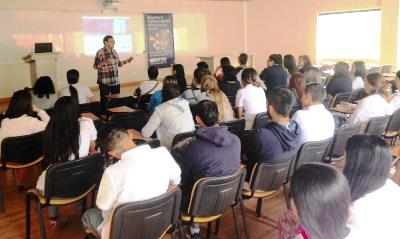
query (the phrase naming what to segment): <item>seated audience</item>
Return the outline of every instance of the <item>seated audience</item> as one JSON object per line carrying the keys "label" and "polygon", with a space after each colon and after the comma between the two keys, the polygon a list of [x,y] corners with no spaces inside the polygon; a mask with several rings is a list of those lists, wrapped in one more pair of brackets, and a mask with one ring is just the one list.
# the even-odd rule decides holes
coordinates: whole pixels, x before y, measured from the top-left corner
{"label": "seated audience", "polygon": [[[350,118],[350,123],[354,124],[360,122],[365,122],[372,118],[379,116],[391,115],[393,113],[394,109],[392,104],[390,104],[391,96],[391,82],[386,82],[383,76],[379,73],[370,73],[367,77],[364,88],[366,92],[370,92],[372,94],[359,101],[354,112]],[[374,82],[372,86],[370,82]]]}
{"label": "seated audience", "polygon": [[[230,133],[226,126],[218,126],[219,115],[218,108],[215,102],[208,100],[203,100],[198,105],[196,112],[196,121],[200,127],[196,132],[196,138],[188,145],[183,154],[183,160],[179,162],[182,172],[182,180],[181,182],[182,196],[181,210],[187,211],[193,186],[197,180],[206,177],[212,177],[228,175],[233,173],[240,168],[240,141],[238,137]],[[190,229],[192,238],[199,238],[200,229],[198,224],[192,224]]]}
{"label": "seated audience", "polygon": [[306,77],[302,74],[298,72],[293,74],[292,75],[289,82],[288,89],[292,90],[291,91],[293,102],[293,108],[301,108],[302,104],[301,103],[303,93],[305,88],[306,82]]}
{"label": "seated audience", "polygon": [[267,101],[265,93],[258,80],[258,76],[256,70],[252,68],[248,68],[243,70],[241,83],[242,81],[243,88],[237,92],[236,101],[236,105],[238,112],[238,117],[240,118],[244,116],[246,120],[246,125],[245,129],[248,130],[252,129],[256,115],[260,113],[265,112],[267,108]]}
{"label": "seated audience", "polygon": [[316,67],[310,67],[304,74],[306,79],[306,83],[313,83],[311,82],[318,83],[324,85],[325,83],[321,78],[321,71]]}
{"label": "seated audience", "polygon": [[313,238],[324,239],[363,238],[353,236],[353,230],[349,238],[349,230],[347,227],[347,223],[349,215],[350,195],[350,190],[346,179],[340,171],[328,165],[316,163],[309,163],[301,166],[295,171],[291,179],[291,193],[295,205],[298,218],[292,213],[286,213],[285,217],[281,218],[278,224],[279,238]]}
{"label": "seated audience", "polygon": [[99,135],[99,144],[101,152],[107,157],[113,157],[119,160],[116,163],[106,168],[103,174],[99,187],[96,200],[96,204],[97,208],[93,208],[86,211],[82,218],[82,222],[85,229],[90,229],[98,233],[104,239],[110,238],[110,233],[112,214],[113,210],[118,206],[124,203],[140,201],[160,196],[168,190],[170,184],[175,185],[179,185],[181,171],[179,167],[168,151],[163,147],[153,149],[148,145],[136,146],[129,136],[126,130],[119,128],[105,128]]}
{"label": "seated audience", "polygon": [[225,66],[223,67],[222,67],[224,74],[223,73],[223,78],[220,82],[219,80],[218,86],[223,93],[227,96],[230,103],[233,108],[235,104],[236,95],[241,86],[240,82],[237,81],[236,76],[236,69],[232,66]]}
{"label": "seated audience", "polygon": [[349,99],[349,103],[357,104],[358,102],[366,97],[375,93],[377,89],[380,85],[379,83],[382,79],[382,75],[378,74],[368,74],[365,78],[363,87],[353,91]]}
{"label": "seated audience", "polygon": [[162,89],[162,83],[157,80],[157,78],[159,74],[158,68],[155,66],[150,66],[148,69],[148,76],[149,80],[143,81],[141,82],[140,86],[136,89],[135,94],[136,95],[139,97],[145,95],[151,95],[158,91]]}
{"label": "seated audience", "polygon": [[188,89],[181,94],[181,97],[187,100],[192,105],[194,105],[198,103],[199,102],[198,100],[200,96],[201,92],[201,86],[200,81],[203,76],[207,75],[211,75],[210,71],[209,70],[205,68],[199,67],[194,72],[194,77],[192,81],[192,84],[190,89]]}
{"label": "seated audience", "polygon": [[392,164],[392,157],[390,148],[386,142],[378,136],[372,135],[357,135],[352,137],[347,141],[346,150],[346,164],[343,171],[350,185],[351,197],[352,203],[350,209],[350,215],[349,222],[351,229],[355,228],[357,232],[363,233],[362,238],[397,238],[399,234],[398,229],[398,216],[400,213],[400,206],[399,202],[400,196],[400,187],[389,178],[390,169]]}
{"label": "seated audience", "polygon": [[217,105],[220,119],[219,120],[220,122],[224,122],[234,120],[234,113],[229,101],[226,95],[220,90],[218,86],[218,82],[214,77],[206,75],[201,80],[201,89],[202,93],[199,98],[199,101],[206,99],[214,101]]}
{"label": "seated audience", "polygon": [[173,139],[177,134],[195,130],[192,114],[189,105],[188,101],[180,97],[180,93],[178,85],[174,83],[168,83],[163,85],[162,96],[163,103],[156,107],[148,122],[143,128],[141,132],[144,137],[151,137],[156,130],[157,134],[157,137],[160,141],[161,145],[170,150]]}
{"label": "seated audience", "polygon": [[296,61],[293,55],[289,54],[284,56],[283,64],[287,74],[288,78],[289,80],[293,74],[299,71],[296,64]]}
{"label": "seated audience", "polygon": [[282,88],[275,88],[270,91],[268,95],[268,113],[273,121],[264,128],[255,130],[246,134],[241,138],[243,159],[244,157],[243,163],[246,164],[249,178],[253,168],[256,163],[278,163],[283,160],[287,160],[297,153],[297,149],[299,148],[298,131],[298,126],[296,122],[289,119],[289,114],[292,108],[292,96],[289,90]]}
{"label": "seated audience", "polygon": [[180,93],[183,93],[187,88],[187,82],[183,65],[181,64],[174,64],[172,68],[172,76],[176,78],[177,80],[178,85],[180,90]]}
{"label": "seated audience", "polygon": [[312,63],[311,62],[310,57],[307,55],[303,55],[299,56],[298,64],[299,72],[303,74],[305,74],[309,69],[313,67]]}
{"label": "seated audience", "polygon": [[67,72],[67,78],[69,85],[69,87],[64,87],[66,88],[61,89],[60,94],[62,96],[73,96],[71,97],[75,99],[81,104],[89,103],[94,100],[93,99],[93,94],[89,88],[85,85],[79,83],[79,73],[76,69],[72,69],[68,71]]}
{"label": "seated audience", "polygon": [[326,109],[322,103],[324,101],[326,94],[324,89],[322,85],[317,83],[310,83],[305,86],[302,98],[302,103],[303,109],[296,112],[292,119],[297,122],[300,128],[300,142],[302,143],[312,141],[318,141],[327,139],[332,137],[334,133],[335,128],[335,124],[334,119],[331,113]]}
{"label": "seated audience", "polygon": [[204,68],[209,69],[209,66],[206,62],[202,61],[200,62],[199,62],[195,65],[197,65],[197,68]]}
{"label": "seated audience", "polygon": [[215,78],[219,81],[222,81],[224,77],[224,67],[231,66],[233,67],[228,57],[222,57],[220,60],[220,66],[218,66],[215,70],[215,75],[214,73]]}
{"label": "seated audience", "polygon": [[53,82],[49,76],[41,76],[36,81],[32,90],[32,103],[38,107],[38,108],[45,109],[49,109],[53,107],[55,102],[57,99]]}
{"label": "seated audience", "polygon": [[238,58],[238,60],[239,66],[237,67],[236,68],[237,71],[236,78],[240,83],[241,80],[241,75],[243,70],[247,68],[248,68],[247,63],[248,59],[248,55],[245,53],[241,53]]}
{"label": "seated audience", "polygon": [[396,90],[393,95],[392,101],[391,102],[394,108],[394,110],[396,110],[400,108],[400,76],[400,71],[398,71],[396,72],[396,76],[394,82],[394,83]]}
{"label": "seated audience", "polygon": [[[147,108],[148,112],[152,113],[156,107],[160,105],[162,102],[162,89],[154,92],[150,98],[149,104]],[[176,78],[172,76],[166,76],[163,80],[162,86],[169,83],[178,84]]]}
{"label": "seated audience", "polygon": [[354,91],[361,88],[364,88],[364,81],[366,76],[366,72],[365,63],[362,61],[355,61],[352,66],[351,70],[352,84],[352,91]]}
{"label": "seated audience", "polygon": [[279,87],[286,87],[287,85],[287,75],[282,65],[282,56],[279,54],[273,54],[268,57],[267,65],[268,67],[263,70],[260,75],[261,80],[263,81],[266,86],[268,91],[274,88]]}
{"label": "seated audience", "polygon": [[337,62],[334,69],[334,74],[327,84],[326,88],[326,92],[334,97],[336,94],[341,93],[345,93],[352,92],[352,81],[350,78],[349,65],[345,62]]}
{"label": "seated audience", "polygon": [[[54,164],[66,162],[70,160],[78,159],[86,156],[90,153],[95,153],[95,141],[97,137],[97,132],[92,120],[84,117],[80,117],[79,112],[79,107],[76,100],[69,96],[64,96],[57,100],[54,106],[54,112],[44,132],[44,167],[45,169],[39,177],[37,183],[36,188],[43,193],[45,190],[45,185],[46,171],[47,167]],[[50,206],[48,209],[51,225],[56,226],[60,224],[60,220],[57,206]]]}

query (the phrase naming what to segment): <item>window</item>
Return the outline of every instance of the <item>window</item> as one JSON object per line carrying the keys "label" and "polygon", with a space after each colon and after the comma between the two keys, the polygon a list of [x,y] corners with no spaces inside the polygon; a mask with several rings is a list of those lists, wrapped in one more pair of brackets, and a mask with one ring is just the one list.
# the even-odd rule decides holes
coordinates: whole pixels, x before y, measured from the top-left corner
{"label": "window", "polygon": [[318,15],[317,24],[317,60],[319,64],[325,61],[352,60],[364,60],[373,63],[379,63],[380,59],[381,25],[381,10],[370,10],[368,11],[346,12],[323,14]]}

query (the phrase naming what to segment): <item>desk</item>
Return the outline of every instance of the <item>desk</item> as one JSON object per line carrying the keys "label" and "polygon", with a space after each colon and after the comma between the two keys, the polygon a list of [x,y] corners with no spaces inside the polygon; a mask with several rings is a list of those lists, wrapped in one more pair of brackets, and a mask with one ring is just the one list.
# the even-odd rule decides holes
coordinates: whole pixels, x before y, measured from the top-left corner
{"label": "desk", "polygon": [[136,110],[126,106],[119,106],[121,107],[110,108],[106,110],[110,112],[113,113],[128,113],[135,112]]}
{"label": "desk", "polygon": [[101,119],[92,113],[88,112],[86,113],[82,113],[81,116],[84,117],[91,119],[94,121],[96,120],[100,120]]}

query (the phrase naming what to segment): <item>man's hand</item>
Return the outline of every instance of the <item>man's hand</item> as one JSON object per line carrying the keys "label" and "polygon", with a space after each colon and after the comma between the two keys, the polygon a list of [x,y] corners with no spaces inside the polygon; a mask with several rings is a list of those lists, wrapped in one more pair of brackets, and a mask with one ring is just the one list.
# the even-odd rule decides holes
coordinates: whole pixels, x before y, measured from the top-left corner
{"label": "man's hand", "polygon": [[130,63],[134,58],[135,57],[131,56],[125,61],[128,63]]}

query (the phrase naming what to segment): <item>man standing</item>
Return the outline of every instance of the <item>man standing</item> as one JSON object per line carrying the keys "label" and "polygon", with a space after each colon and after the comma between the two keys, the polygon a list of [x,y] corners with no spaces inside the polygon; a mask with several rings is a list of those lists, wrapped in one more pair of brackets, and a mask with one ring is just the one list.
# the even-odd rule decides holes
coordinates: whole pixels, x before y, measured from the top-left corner
{"label": "man standing", "polygon": [[111,94],[120,94],[120,83],[118,77],[118,68],[126,64],[131,62],[134,58],[132,56],[125,60],[120,61],[118,54],[114,48],[115,42],[114,38],[110,35],[108,35],[103,38],[104,47],[97,51],[93,67],[98,70],[98,77],[97,82],[99,86],[101,101],[102,106],[104,107],[106,98],[104,96]]}

